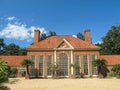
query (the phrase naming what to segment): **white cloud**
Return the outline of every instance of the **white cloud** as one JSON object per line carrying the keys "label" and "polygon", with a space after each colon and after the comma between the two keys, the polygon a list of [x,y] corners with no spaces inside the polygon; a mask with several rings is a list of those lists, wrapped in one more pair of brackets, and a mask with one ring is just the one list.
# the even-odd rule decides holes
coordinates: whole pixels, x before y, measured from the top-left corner
{"label": "white cloud", "polygon": [[13,24],[9,23],[8,22],[7,26],[0,31],[0,36],[11,39],[23,40],[30,41],[34,36],[34,31],[35,29],[39,29],[41,32],[42,34],[43,32],[46,33],[46,32],[45,28],[38,27],[34,26],[27,27],[27,25],[18,23]]}
{"label": "white cloud", "polygon": [[15,19],[15,17],[13,16],[11,16],[6,18],[8,19],[6,20],[11,21]]}
{"label": "white cloud", "polygon": [[76,38],[78,37],[75,35],[71,35]]}

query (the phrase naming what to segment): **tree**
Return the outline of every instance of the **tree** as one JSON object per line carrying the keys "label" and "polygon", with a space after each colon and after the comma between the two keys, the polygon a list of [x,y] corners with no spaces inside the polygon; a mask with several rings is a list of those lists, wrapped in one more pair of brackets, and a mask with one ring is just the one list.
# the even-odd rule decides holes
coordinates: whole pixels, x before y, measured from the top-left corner
{"label": "tree", "polygon": [[48,35],[47,35],[44,33],[41,34],[40,40],[43,40],[47,38],[52,36],[56,36],[57,35],[56,32],[50,31]]}
{"label": "tree", "polygon": [[79,32],[77,35],[77,38],[84,40],[84,35],[83,34]]}
{"label": "tree", "polygon": [[117,78],[120,78],[120,64],[117,64],[112,67],[112,71],[113,71]]}
{"label": "tree", "polygon": [[[0,84],[1,86],[1,82],[2,83],[8,80],[8,76],[10,68],[10,66],[8,66],[7,62],[6,62],[0,58]],[[1,90],[3,90],[4,87],[0,86],[0,89]]]}
{"label": "tree", "polygon": [[14,78],[18,76],[17,75],[18,69],[15,67],[11,67],[10,70],[9,76],[10,78]]}
{"label": "tree", "polygon": [[20,47],[17,45],[13,43],[10,44],[6,46],[5,55],[19,55],[19,51]]}
{"label": "tree", "polygon": [[79,64],[70,64],[70,67],[73,67],[75,71],[75,75],[78,74],[76,75],[80,75],[80,68]]}
{"label": "tree", "polygon": [[59,70],[59,65],[57,64],[50,64],[48,68],[52,73],[53,74],[53,78],[55,78],[56,80]]}
{"label": "tree", "polygon": [[25,78],[28,79],[30,78],[29,71],[29,66],[35,65],[34,64],[34,62],[29,59],[25,59],[21,64],[22,66],[26,68],[26,74]]}
{"label": "tree", "polygon": [[0,55],[2,55],[4,53],[6,45],[4,41],[4,39],[0,38]]}
{"label": "tree", "polygon": [[47,38],[47,35],[44,33],[42,33],[40,37],[40,40],[43,40]]}
{"label": "tree", "polygon": [[103,42],[101,45],[101,49],[100,53],[103,54],[111,54],[109,55],[114,54],[120,54],[120,26],[112,26],[110,30],[107,32],[106,36],[102,38],[102,42]]}
{"label": "tree", "polygon": [[26,48],[20,48],[19,51],[19,55],[27,55],[27,51]]}
{"label": "tree", "polygon": [[106,77],[108,72],[109,72],[109,71],[106,66],[107,62],[106,60],[102,59],[103,60],[97,59],[93,62],[93,64],[96,68],[97,66],[97,69],[99,77],[100,78]]}
{"label": "tree", "polygon": [[57,36],[56,32],[50,31],[48,37],[55,36]]}

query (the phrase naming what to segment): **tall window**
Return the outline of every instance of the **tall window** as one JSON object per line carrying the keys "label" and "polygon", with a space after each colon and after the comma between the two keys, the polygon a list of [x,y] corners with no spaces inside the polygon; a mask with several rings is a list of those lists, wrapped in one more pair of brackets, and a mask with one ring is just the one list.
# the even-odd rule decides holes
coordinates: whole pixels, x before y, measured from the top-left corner
{"label": "tall window", "polygon": [[68,76],[68,57],[65,53],[61,53],[63,54],[60,54],[59,59],[59,75],[62,76]]}
{"label": "tall window", "polygon": [[[80,68],[80,60],[79,56],[75,56],[75,64],[79,66]],[[80,75],[80,69],[78,68],[76,68],[75,73],[76,75]]]}
{"label": "tall window", "polygon": [[47,75],[50,76],[52,75],[52,73],[49,69],[49,67],[52,63],[52,56],[47,56]]}
{"label": "tall window", "polygon": [[93,63],[96,59],[96,56],[94,55],[92,55],[92,75],[97,75],[97,69],[93,64]]}
{"label": "tall window", "polygon": [[31,77],[35,77],[36,76],[35,63],[35,56],[33,54],[30,58],[34,63],[34,65],[30,66],[30,75]]}
{"label": "tall window", "polygon": [[41,78],[43,75],[43,73],[44,69],[43,71],[44,68],[43,66],[44,62],[43,58],[44,60],[43,56],[39,56],[38,58],[39,64],[39,70],[38,74]]}
{"label": "tall window", "polygon": [[84,56],[83,58],[84,62],[83,60],[84,64],[84,75],[88,75],[89,74],[88,71],[88,60],[87,56]]}

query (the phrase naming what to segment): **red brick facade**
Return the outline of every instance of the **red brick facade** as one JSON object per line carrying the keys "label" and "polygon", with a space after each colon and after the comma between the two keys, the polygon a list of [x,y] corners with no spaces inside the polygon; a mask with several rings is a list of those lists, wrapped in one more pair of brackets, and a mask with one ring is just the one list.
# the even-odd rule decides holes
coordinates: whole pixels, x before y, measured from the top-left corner
{"label": "red brick facade", "polygon": [[[60,77],[74,78],[74,77],[78,75],[77,73],[84,76],[85,77],[91,77],[96,75],[97,73],[96,68],[94,68],[92,64],[93,60],[98,58],[107,60],[108,64],[108,67],[112,68],[111,67],[112,65],[120,63],[120,55],[100,55],[99,53],[100,47],[96,46],[95,45],[91,43],[90,30],[86,30],[85,33],[85,40],[83,40],[70,36],[52,36],[46,39],[41,41],[39,37],[40,37],[40,32],[39,30],[35,30],[34,37],[34,44],[28,47],[27,50],[27,56],[0,56],[0,58],[1,58],[7,61],[10,66],[18,67],[19,68],[21,67],[20,64],[24,59],[29,58],[34,61],[35,65],[31,67],[31,76],[34,77],[40,77],[47,78],[52,77],[52,74],[49,72],[48,67],[49,67],[48,63],[54,64],[58,64],[60,68]],[[70,64],[77,64],[75,63],[79,64],[80,68],[80,70],[76,73],[74,68],[70,66],[72,65]]]}
{"label": "red brick facade", "polygon": [[[68,70],[67,75],[63,75],[63,76],[71,78],[75,76],[75,72],[73,68],[74,67],[70,67],[71,64],[75,64],[75,57],[78,56],[79,56],[80,73],[84,74],[84,66],[85,68],[84,64],[84,60],[83,57],[86,56],[87,58],[87,62],[86,60],[87,66],[86,71],[88,75],[83,75],[89,77],[93,75],[92,72],[92,56],[96,56],[94,57],[99,58],[99,50],[100,48],[92,44],[91,45],[90,30],[86,30],[85,33],[85,41],[71,36],[54,36],[47,38],[48,39],[42,41],[38,41],[38,37],[39,36],[33,36],[35,37],[34,40],[35,43],[29,47],[27,48],[28,52],[27,54],[30,59],[32,55],[33,56],[35,57],[35,63],[36,63],[34,68],[36,69],[36,75],[38,78],[39,74],[38,76],[39,70],[39,56],[43,56],[44,57],[43,64],[43,76],[41,77],[47,78],[47,57],[50,56],[52,57],[52,62],[53,64],[57,63],[59,64],[61,56],[59,55],[63,54],[67,55],[67,60],[68,62],[67,67],[69,67],[65,70]],[[35,33],[37,33],[33,35],[39,35],[38,32],[40,31],[35,30]],[[37,40],[38,42],[36,43]]]}

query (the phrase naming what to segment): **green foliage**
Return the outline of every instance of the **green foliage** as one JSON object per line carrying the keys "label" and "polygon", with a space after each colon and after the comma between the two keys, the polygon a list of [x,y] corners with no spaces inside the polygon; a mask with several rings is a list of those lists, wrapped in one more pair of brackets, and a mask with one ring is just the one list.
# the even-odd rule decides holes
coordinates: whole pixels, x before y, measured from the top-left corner
{"label": "green foliage", "polygon": [[26,55],[27,53],[27,52],[26,48],[21,48],[17,45],[13,43],[11,43],[8,45],[5,44],[4,39],[0,38],[0,55]]}
{"label": "green foliage", "polygon": [[10,70],[9,77],[11,78],[15,78],[17,74],[18,71],[16,67],[11,67]]}
{"label": "green foliage", "polygon": [[6,86],[0,86],[0,90],[10,90],[10,88]]}
{"label": "green foliage", "polygon": [[21,64],[23,67],[30,66],[31,66],[35,63],[29,59],[25,59]]}
{"label": "green foliage", "polygon": [[111,77],[115,77],[116,75],[114,73],[110,73],[109,77],[110,76]]}
{"label": "green foliage", "polygon": [[10,68],[7,63],[8,62],[6,62],[0,58],[0,83],[4,82],[8,80],[8,76]]}
{"label": "green foliage", "polygon": [[40,36],[40,39],[41,41],[47,38],[47,35],[44,33],[43,32]]}
{"label": "green foliage", "polygon": [[80,68],[79,64],[70,64],[70,68],[71,67],[75,68],[75,70],[80,70]]}
{"label": "green foliage", "polygon": [[43,32],[40,36],[40,40],[44,40],[49,37],[58,35],[55,33],[57,32],[50,31],[48,35],[47,35],[44,33]]}
{"label": "green foliage", "polygon": [[50,31],[48,37],[55,36],[57,36],[56,32]]}
{"label": "green foliage", "polygon": [[83,34],[79,32],[77,35],[77,38],[84,40],[84,35]]}
{"label": "green foliage", "polygon": [[6,46],[6,43],[5,45],[4,39],[0,38],[0,55],[4,54]]}
{"label": "green foliage", "polygon": [[51,65],[47,65],[49,66],[48,68],[54,75],[54,73],[59,71],[59,65],[57,64],[49,64]]}
{"label": "green foliage", "polygon": [[106,60],[102,59],[103,60],[97,59],[94,61],[93,60],[93,64],[96,68],[97,66],[98,74],[102,74],[105,78],[107,75],[107,74],[109,71],[106,66],[107,63]]}
{"label": "green foliage", "polygon": [[102,42],[104,42],[99,46],[101,46],[101,50],[100,53],[103,54],[111,54],[109,55],[114,54],[120,54],[120,26],[112,26],[110,30],[107,32],[106,36],[102,38]]}
{"label": "green foliage", "polygon": [[26,79],[29,79],[30,78],[29,73],[29,66],[30,66],[34,65],[34,62],[29,59],[26,59],[20,64],[24,67],[26,67]]}
{"label": "green foliage", "polygon": [[112,67],[112,71],[113,71],[115,75],[120,75],[120,64],[117,64]]}
{"label": "green foliage", "polygon": [[47,66],[49,66],[48,69],[49,70],[52,72],[53,76],[53,78],[57,78],[57,76],[59,72],[59,66],[56,62],[56,64],[51,64]]}
{"label": "green foliage", "polygon": [[19,46],[14,44],[15,43],[10,43],[12,44],[7,45],[5,53],[5,55],[19,55],[19,51],[20,47]]}

